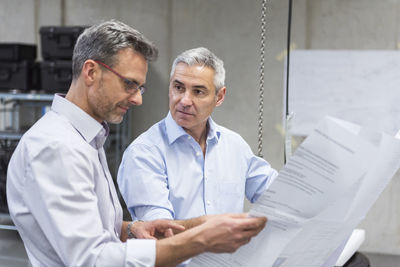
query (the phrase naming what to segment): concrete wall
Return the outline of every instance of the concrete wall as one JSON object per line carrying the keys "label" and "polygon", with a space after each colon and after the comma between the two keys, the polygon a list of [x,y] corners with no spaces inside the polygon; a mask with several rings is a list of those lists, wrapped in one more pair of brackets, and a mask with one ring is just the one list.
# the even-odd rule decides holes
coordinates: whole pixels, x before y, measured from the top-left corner
{"label": "concrete wall", "polygon": [[[260,21],[261,11],[259,1],[237,1],[233,5],[231,0],[200,0],[196,1],[174,0],[172,9],[172,53],[174,57],[183,50],[200,46],[204,46],[215,52],[225,63],[226,73],[227,96],[222,106],[216,109],[213,116],[216,121],[238,132],[248,141],[255,152],[257,147],[259,85]],[[274,166],[280,166],[282,158],[281,146],[270,146],[269,143],[281,143],[281,137],[275,129],[275,125],[281,121],[282,85],[282,62],[276,62],[272,56],[284,50],[284,31],[285,27],[282,23],[286,14],[284,1],[273,1],[273,6],[268,10],[269,22],[274,25],[269,25],[267,40],[268,44],[266,62],[265,104],[264,141],[265,156],[269,159]]]}
{"label": "concrete wall", "polygon": [[[216,121],[240,133],[248,142],[255,152],[257,152],[259,65],[261,0],[236,1],[232,0],[35,0],[0,0],[0,18],[4,23],[0,23],[0,41],[39,42],[38,29],[41,25],[74,25],[91,24],[101,20],[112,18],[120,19],[141,31],[160,48],[160,59],[151,65],[147,84],[150,90],[145,94],[143,107],[134,108],[132,115],[132,138],[144,131],[151,125],[165,116],[168,109],[167,90],[170,64],[176,55],[186,49],[201,46],[208,47],[224,60],[227,72],[227,95],[225,103],[215,111],[213,116]],[[396,49],[400,47],[398,39],[400,28],[399,16],[400,0],[333,0],[329,1],[317,0],[294,0],[293,14],[292,45],[293,49]],[[276,169],[280,169],[283,164],[282,114],[284,66],[288,3],[281,0],[269,0],[267,11],[265,94],[264,105],[264,155]],[[398,196],[400,175],[397,174],[388,188],[371,211],[361,226],[367,230],[367,240],[363,246],[363,250],[367,251],[400,254],[400,200]]]}

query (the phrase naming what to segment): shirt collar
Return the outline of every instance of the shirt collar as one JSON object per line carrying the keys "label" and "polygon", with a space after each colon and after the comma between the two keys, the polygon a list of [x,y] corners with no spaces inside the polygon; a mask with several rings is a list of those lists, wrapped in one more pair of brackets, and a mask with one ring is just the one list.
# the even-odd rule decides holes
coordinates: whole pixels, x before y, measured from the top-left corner
{"label": "shirt collar", "polygon": [[213,121],[211,117],[209,117],[208,120],[209,129],[207,139],[209,140],[216,139],[214,140],[218,141],[221,133],[221,130],[220,130],[218,125]]}
{"label": "shirt collar", "polygon": [[[104,135],[104,139],[108,136],[109,130],[107,123],[100,123],[76,105],[65,98],[65,95],[59,94],[55,94],[52,105],[52,110],[57,113],[67,118],[72,125],[81,135],[88,143],[91,143],[96,136],[102,131]],[[101,130],[105,129],[105,131]]]}
{"label": "shirt collar", "polygon": [[[176,122],[172,117],[171,113],[169,111],[168,114],[165,120],[166,129],[167,137],[168,135],[169,144],[171,144],[176,141],[176,140],[182,136],[188,136],[188,135],[184,129],[176,123]],[[217,124],[213,121],[211,117],[209,117],[208,120],[209,129],[207,137],[207,140],[215,139],[217,142],[220,136],[220,130]]]}

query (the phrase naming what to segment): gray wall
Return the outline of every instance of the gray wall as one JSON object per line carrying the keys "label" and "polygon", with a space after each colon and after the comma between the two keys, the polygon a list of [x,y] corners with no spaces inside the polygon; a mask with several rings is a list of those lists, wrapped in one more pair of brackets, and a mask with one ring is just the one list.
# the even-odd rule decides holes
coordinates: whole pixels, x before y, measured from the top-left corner
{"label": "gray wall", "polygon": [[[227,72],[227,96],[224,104],[216,110],[213,116],[216,121],[236,131],[246,139],[255,153],[257,149],[257,128],[258,106],[260,29],[261,4],[259,0],[113,0],[0,0],[0,41],[39,42],[38,28],[42,25],[86,25],[110,18],[117,18],[135,27],[156,43],[160,50],[160,59],[151,65],[147,84],[150,89],[145,95],[143,107],[134,108],[132,116],[132,138],[144,131],[151,125],[165,116],[168,109],[167,90],[170,64],[176,55],[186,49],[201,46],[208,47],[224,60]],[[317,0],[294,0],[292,40],[293,49],[398,49],[400,45],[398,39],[400,28],[400,2],[396,0],[333,0],[329,1]],[[288,0],[269,0],[267,15],[267,38],[264,112],[264,155],[276,169],[280,169],[283,164],[282,109],[283,96],[284,60],[285,55]],[[396,193],[400,190],[398,173],[388,188],[360,226],[367,230],[367,239],[362,249],[366,251],[400,254],[400,200]]]}

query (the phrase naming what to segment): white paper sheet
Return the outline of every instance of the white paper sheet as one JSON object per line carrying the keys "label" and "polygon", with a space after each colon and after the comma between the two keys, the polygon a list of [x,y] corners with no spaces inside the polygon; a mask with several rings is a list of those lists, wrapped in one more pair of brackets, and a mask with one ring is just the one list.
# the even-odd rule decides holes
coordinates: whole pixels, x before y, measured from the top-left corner
{"label": "white paper sheet", "polygon": [[232,254],[215,254],[207,253],[194,258],[189,266],[262,266],[283,267],[290,266],[319,267],[324,265],[362,219],[400,166],[400,140],[388,135],[374,133],[350,123],[329,117],[326,117],[301,145],[287,163],[270,187],[260,198],[250,211],[251,216],[267,215],[268,221],[266,228],[248,244]]}
{"label": "white paper sheet", "polygon": [[361,229],[354,229],[340,256],[336,262],[335,266],[343,266],[359,248],[364,241],[365,239],[365,230]]}

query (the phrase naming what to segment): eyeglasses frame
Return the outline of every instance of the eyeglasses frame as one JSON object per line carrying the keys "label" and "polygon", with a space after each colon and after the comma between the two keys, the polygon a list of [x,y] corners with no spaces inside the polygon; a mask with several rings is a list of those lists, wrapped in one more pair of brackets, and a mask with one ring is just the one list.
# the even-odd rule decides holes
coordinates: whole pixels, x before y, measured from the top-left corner
{"label": "eyeglasses frame", "polygon": [[[134,81],[123,76],[106,64],[98,60],[94,60],[94,61],[102,66],[116,75],[121,79],[122,79],[125,85],[125,90],[130,93],[133,94],[134,94],[139,90],[142,96],[146,90],[146,87],[142,86],[139,86],[136,81]],[[134,91],[128,88],[133,84],[137,85],[135,86],[137,87],[133,89]]]}

